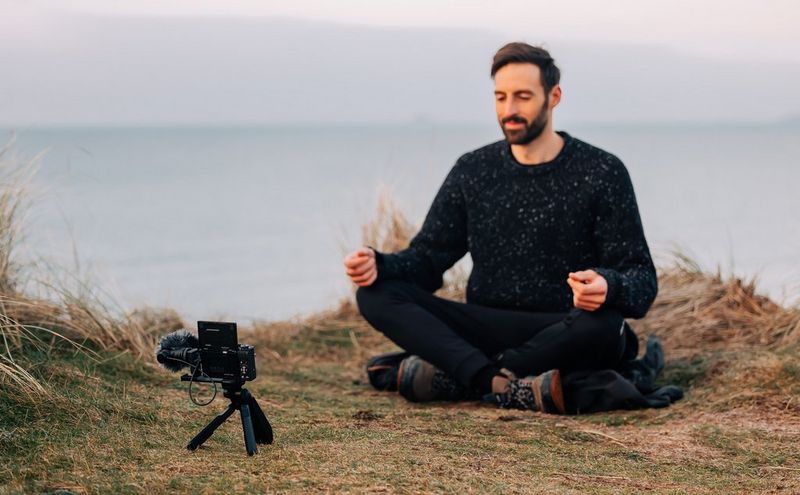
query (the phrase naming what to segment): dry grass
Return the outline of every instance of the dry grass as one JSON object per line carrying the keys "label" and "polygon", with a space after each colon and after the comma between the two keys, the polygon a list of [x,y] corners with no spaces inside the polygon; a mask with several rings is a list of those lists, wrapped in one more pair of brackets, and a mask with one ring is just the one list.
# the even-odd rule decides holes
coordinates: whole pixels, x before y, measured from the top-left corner
{"label": "dry grass", "polygon": [[661,289],[658,298],[643,322],[644,327],[661,336],[668,348],[682,355],[689,355],[721,349],[741,349],[755,346],[782,347],[800,342],[800,307],[786,308],[757,293],[754,281],[746,281],[736,277],[724,279],[718,274],[710,275],[685,264],[676,263],[673,267],[661,271],[659,278]]}
{"label": "dry grass", "polygon": [[[410,241],[418,228],[411,224],[396,204],[389,190],[383,189],[379,193],[375,216],[362,226],[362,245],[370,246],[382,252],[390,253],[398,251],[408,246]],[[465,300],[466,285],[469,273],[466,263],[463,261],[458,263],[445,273],[443,287],[437,292],[439,296],[461,301]]]}
{"label": "dry grass", "polygon": [[33,298],[17,293],[0,294],[0,333],[2,340],[0,359],[0,384],[5,388],[4,393],[18,395],[19,399],[31,404],[40,404],[51,395],[48,384],[32,375],[27,369],[43,359],[48,359],[70,350],[83,353],[90,357],[98,357],[100,351],[114,351],[131,354],[138,358],[152,355],[156,338],[168,332],[185,326],[179,316],[172,310],[141,309],[130,313],[118,313],[100,300],[76,297],[67,292],[60,292],[63,299],[57,302]]}
{"label": "dry grass", "polygon": [[388,190],[382,188],[379,192],[375,214],[372,220],[362,225],[362,243],[384,252],[395,252],[407,247],[410,240],[416,230],[415,226],[411,224],[395,203],[391,194]]}
{"label": "dry grass", "polygon": [[18,218],[24,206],[25,190],[35,169],[33,162],[23,163],[13,154],[13,140],[0,150],[0,293],[6,293],[14,290],[18,274],[18,267],[14,264],[13,253],[17,245],[20,234],[20,223]]}
{"label": "dry grass", "polygon": [[[38,403],[51,396],[47,383],[34,377],[28,369],[44,356],[63,348],[96,356],[98,351],[122,351],[139,357],[152,355],[156,336],[184,326],[177,313],[171,310],[141,309],[128,313],[88,284],[74,279],[64,281],[55,276],[34,281],[48,297],[30,295],[20,289],[21,268],[13,256],[21,234],[21,216],[25,210],[25,199],[30,181],[36,169],[36,160],[24,161],[15,156],[11,144],[0,150],[0,384],[8,394],[14,394],[30,403]],[[27,265],[25,275],[36,272],[38,267]],[[45,276],[49,270],[40,270]]]}

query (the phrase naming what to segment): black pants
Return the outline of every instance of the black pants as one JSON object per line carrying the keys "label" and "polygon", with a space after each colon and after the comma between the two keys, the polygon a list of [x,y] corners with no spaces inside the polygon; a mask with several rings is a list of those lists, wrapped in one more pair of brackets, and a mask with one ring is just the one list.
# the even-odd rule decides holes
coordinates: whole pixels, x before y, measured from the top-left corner
{"label": "black pants", "polygon": [[540,313],[485,307],[442,299],[413,284],[396,280],[386,280],[358,289],[356,296],[359,309],[367,321],[403,349],[422,358],[455,377],[462,385],[469,386],[476,373],[485,366],[494,364],[509,369],[519,376],[538,374],[551,369],[558,369],[565,373],[578,370],[611,369],[619,363],[625,349],[625,338],[622,331],[624,319],[616,310],[602,309],[592,312],[575,309],[569,312]]}

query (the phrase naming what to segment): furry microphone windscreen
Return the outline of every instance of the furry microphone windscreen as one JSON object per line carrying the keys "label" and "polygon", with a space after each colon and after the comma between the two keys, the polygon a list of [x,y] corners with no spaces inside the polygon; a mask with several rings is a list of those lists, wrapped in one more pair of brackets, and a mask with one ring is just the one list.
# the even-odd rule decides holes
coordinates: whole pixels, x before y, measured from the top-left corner
{"label": "furry microphone windscreen", "polygon": [[[166,335],[162,338],[156,350],[157,355],[162,351],[173,351],[187,348],[196,349],[199,347],[199,341],[197,337],[185,329],[181,329]],[[187,363],[177,361],[169,359],[160,363],[167,369],[174,372],[177,372],[186,367]]]}

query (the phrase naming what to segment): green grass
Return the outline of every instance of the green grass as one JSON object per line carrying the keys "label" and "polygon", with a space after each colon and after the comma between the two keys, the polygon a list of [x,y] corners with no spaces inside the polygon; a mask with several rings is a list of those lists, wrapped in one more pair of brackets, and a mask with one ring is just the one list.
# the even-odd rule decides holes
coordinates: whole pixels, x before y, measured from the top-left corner
{"label": "green grass", "polygon": [[[715,359],[671,362],[665,376],[691,386],[686,400],[664,410],[623,411],[573,418],[495,409],[475,404],[410,404],[394,394],[371,391],[361,373],[355,348],[335,342],[316,342],[314,356],[278,360],[261,356],[258,379],[248,384],[275,427],[276,442],[251,458],[245,455],[239,421],[227,421],[198,452],[187,452],[184,444],[227,404],[219,399],[206,408],[190,404],[179,378],[126,355],[101,354],[102,364],[81,354],[56,352],[33,369],[50,384],[55,399],[36,406],[0,392],[0,493],[47,492],[64,489],[77,493],[239,492],[243,493],[331,491],[335,492],[626,493],[749,493],[773,490],[790,492],[800,489],[800,426],[793,415],[771,408],[713,406],[706,400],[719,392],[709,374],[727,372]],[[790,380],[797,370],[790,364],[781,368]],[[286,346],[299,350],[309,342]],[[796,363],[797,353],[783,358]],[[730,353],[719,362],[730,363]]]}

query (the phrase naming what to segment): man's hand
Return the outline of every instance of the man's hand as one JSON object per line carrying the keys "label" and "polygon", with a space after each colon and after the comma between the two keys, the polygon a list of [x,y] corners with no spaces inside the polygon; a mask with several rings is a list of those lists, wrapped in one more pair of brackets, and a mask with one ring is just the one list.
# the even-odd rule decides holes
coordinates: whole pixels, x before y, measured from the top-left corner
{"label": "man's hand", "polygon": [[608,290],[608,284],[605,278],[593,270],[584,270],[586,271],[570,272],[568,276],[567,282],[573,291],[573,297],[574,307],[589,311],[595,311],[605,302]]}
{"label": "man's hand", "polygon": [[377,270],[375,257],[375,253],[371,248],[363,247],[349,254],[344,260],[346,272],[353,282],[359,286],[364,287],[371,285],[377,279]]}

